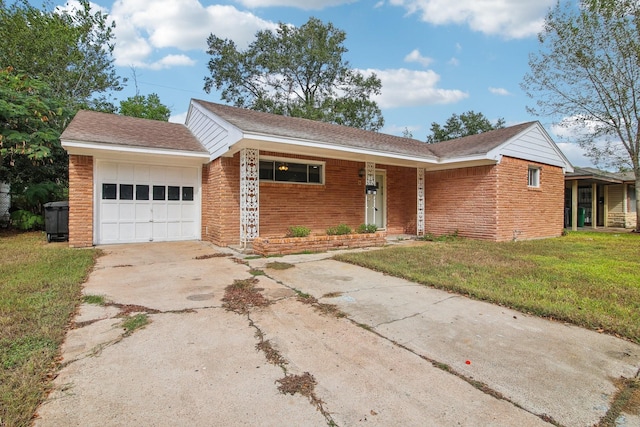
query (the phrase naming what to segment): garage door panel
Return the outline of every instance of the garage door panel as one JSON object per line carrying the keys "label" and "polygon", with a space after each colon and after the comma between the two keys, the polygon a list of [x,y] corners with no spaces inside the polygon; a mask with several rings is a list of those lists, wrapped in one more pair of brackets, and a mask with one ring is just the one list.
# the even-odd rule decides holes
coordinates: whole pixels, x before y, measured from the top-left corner
{"label": "garage door panel", "polygon": [[[153,241],[196,239],[199,235],[199,219],[200,211],[196,196],[200,194],[199,172],[197,167],[180,167],[144,164],[108,162],[98,160],[96,164],[98,180],[96,184],[98,189],[97,200],[99,206],[96,212],[97,222],[96,243],[119,243]],[[108,188],[110,192],[103,194],[104,188]],[[117,187],[117,192],[112,190]]]}

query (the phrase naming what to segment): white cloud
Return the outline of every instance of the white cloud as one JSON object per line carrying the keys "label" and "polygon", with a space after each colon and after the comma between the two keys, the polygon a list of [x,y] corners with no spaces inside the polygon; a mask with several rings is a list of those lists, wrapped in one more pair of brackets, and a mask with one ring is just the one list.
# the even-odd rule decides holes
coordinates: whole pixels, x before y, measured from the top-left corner
{"label": "white cloud", "polygon": [[168,121],[172,123],[178,123],[185,124],[188,112],[186,111],[178,114],[172,115],[171,115]]}
{"label": "white cloud", "polygon": [[489,87],[488,90],[493,94],[503,96],[508,96],[512,94],[506,89],[502,88],[501,88]]}
{"label": "white cloud", "polygon": [[236,0],[241,4],[249,8],[272,7],[284,6],[308,10],[318,10],[339,5],[352,3],[358,0]]}
{"label": "white cloud", "polygon": [[[116,43],[114,54],[116,65],[125,66],[152,67],[148,59],[156,50],[171,48],[184,51],[195,50],[204,51],[207,47],[206,38],[212,33],[219,37],[233,40],[240,47],[246,47],[254,37],[256,32],[263,29],[276,29],[276,24],[262,19],[248,12],[239,11],[234,6],[220,5],[204,6],[197,0],[154,0],[145,2],[134,0],[116,0],[109,15],[117,24],[115,31]],[[184,60],[177,65],[186,65]]]}
{"label": "white cloud", "polygon": [[401,125],[390,124],[392,125],[385,125],[381,130],[382,133],[393,135],[403,136],[404,132],[407,130],[412,134],[414,139],[419,139],[419,135],[416,133],[422,129],[422,126],[408,125],[399,126]]}
{"label": "white cloud", "polygon": [[448,61],[448,64],[453,66],[457,66],[461,63],[460,62],[457,58],[453,57]]}
{"label": "white cloud", "polygon": [[388,108],[425,105],[442,104],[449,104],[457,102],[468,97],[468,93],[455,89],[442,89],[437,87],[440,77],[438,74],[430,70],[424,71],[416,71],[405,69],[398,69],[378,70],[369,69],[365,70],[359,70],[366,76],[375,73],[382,82],[382,94],[373,98],[381,108]]}
{"label": "white cloud", "polygon": [[458,0],[454,2],[450,0],[390,0],[390,4],[403,7],[411,14],[415,13],[420,14],[421,20],[435,25],[456,24],[468,25],[472,30],[492,35],[500,35],[507,38],[522,38],[532,36],[541,31],[546,11],[554,4],[556,0]]}
{"label": "white cloud", "polygon": [[384,6],[384,1],[380,0],[382,1],[378,1],[374,6],[374,9],[376,9]]}
{"label": "white cloud", "polygon": [[148,65],[148,68],[156,70],[171,68],[175,66],[192,66],[196,64],[196,61],[189,57],[185,55],[168,55],[160,60],[155,62]]}
{"label": "white cloud", "polygon": [[433,62],[433,58],[426,57],[421,55],[419,49],[415,49],[407,55],[405,56],[404,61],[407,62],[416,62],[420,64],[425,67],[427,67]]}

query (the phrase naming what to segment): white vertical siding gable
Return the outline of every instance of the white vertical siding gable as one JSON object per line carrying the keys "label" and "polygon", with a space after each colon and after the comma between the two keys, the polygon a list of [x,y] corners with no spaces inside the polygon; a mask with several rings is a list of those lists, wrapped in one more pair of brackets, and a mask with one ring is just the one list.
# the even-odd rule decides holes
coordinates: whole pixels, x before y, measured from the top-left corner
{"label": "white vertical siding gable", "polygon": [[205,109],[198,104],[192,101],[189,110],[186,121],[186,125],[193,134],[208,151],[210,156],[211,161],[225,154],[230,148],[234,144],[243,138],[243,134],[239,129],[210,112]]}
{"label": "white vertical siding gable", "polygon": [[502,156],[506,156],[530,161],[545,164],[561,167],[570,173],[573,169],[569,161],[540,124],[536,122],[519,134],[489,152],[489,157],[497,159]]}

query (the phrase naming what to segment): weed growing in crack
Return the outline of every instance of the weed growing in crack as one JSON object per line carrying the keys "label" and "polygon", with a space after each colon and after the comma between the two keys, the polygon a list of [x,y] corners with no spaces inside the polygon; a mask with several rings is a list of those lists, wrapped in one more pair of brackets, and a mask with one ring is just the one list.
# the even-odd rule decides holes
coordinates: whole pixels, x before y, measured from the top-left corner
{"label": "weed growing in crack", "polygon": [[297,296],[297,300],[302,303],[310,305],[314,307],[314,309],[325,315],[330,315],[335,317],[340,318],[346,317],[346,314],[340,310],[339,310],[337,306],[332,304],[321,303],[314,297],[299,290],[295,290]]}
{"label": "weed growing in crack", "polygon": [[335,291],[337,292],[331,292],[323,295],[322,298],[335,298],[343,295],[343,292]]}
{"label": "weed growing in crack", "polygon": [[84,296],[83,297],[83,302],[89,304],[104,306],[106,302],[106,300],[104,296],[98,295],[86,295]]}
{"label": "weed growing in crack", "polygon": [[125,330],[125,335],[131,335],[134,331],[143,327],[150,323],[150,319],[146,313],[140,313],[127,318],[123,321],[122,326]]}
{"label": "weed growing in crack", "polygon": [[259,269],[252,269],[248,272],[253,276],[258,276],[265,275],[265,272]]}
{"label": "weed growing in crack", "polygon": [[226,287],[224,296],[222,299],[223,303],[223,307],[229,311],[235,312],[239,314],[244,314],[248,313],[251,307],[262,307],[270,305],[270,301],[261,294],[258,289],[255,288],[255,284],[259,281],[255,278],[250,278],[252,279],[235,280],[233,284]]}
{"label": "weed growing in crack", "polygon": [[203,260],[220,257],[228,257],[233,255],[229,254],[222,253],[216,252],[218,253],[199,255],[201,256],[197,256],[193,259],[199,260]]}

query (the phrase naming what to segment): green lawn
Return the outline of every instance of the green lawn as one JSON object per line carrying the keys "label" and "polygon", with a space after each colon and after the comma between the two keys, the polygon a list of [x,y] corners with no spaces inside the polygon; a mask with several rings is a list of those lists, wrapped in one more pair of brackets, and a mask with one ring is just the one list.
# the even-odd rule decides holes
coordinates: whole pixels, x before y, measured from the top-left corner
{"label": "green lawn", "polygon": [[429,242],[413,247],[398,247],[360,253],[350,253],[337,256],[338,260],[349,262],[437,288],[449,290],[475,298],[511,307],[524,312],[568,322],[588,328],[619,335],[640,344],[640,235],[631,233],[618,234],[583,232],[576,232],[557,239],[501,243],[456,239],[444,242]]}
{"label": "green lawn", "polygon": [[0,415],[0,426],[28,426],[38,404],[45,397],[48,385],[48,377],[56,368],[56,357],[72,315],[81,301],[81,286],[93,265],[97,251],[69,249],[65,243],[47,244],[44,233],[9,234],[0,232]]}

